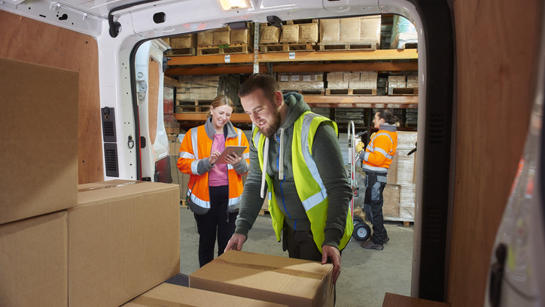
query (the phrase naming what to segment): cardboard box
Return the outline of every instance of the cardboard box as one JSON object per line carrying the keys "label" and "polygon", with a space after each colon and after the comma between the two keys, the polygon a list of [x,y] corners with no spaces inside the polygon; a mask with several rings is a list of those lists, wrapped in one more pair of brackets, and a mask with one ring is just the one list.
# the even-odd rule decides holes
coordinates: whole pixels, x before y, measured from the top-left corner
{"label": "cardboard box", "polygon": [[178,49],[191,48],[195,47],[195,43],[196,39],[194,34],[187,34],[180,36],[171,38],[170,41],[170,45],[172,49]]}
{"label": "cardboard box", "polygon": [[343,72],[330,72],[326,74],[327,82],[327,88],[334,89],[347,89],[348,87],[348,81],[345,77],[345,73]]}
{"label": "cardboard box", "polygon": [[231,44],[249,44],[249,29],[234,29],[236,30],[231,30],[230,34],[230,38]]}
{"label": "cardboard box", "polygon": [[406,87],[409,88],[418,88],[418,75],[414,74],[412,74],[407,76],[407,82]]}
{"label": "cardboard box", "polygon": [[3,174],[0,179],[0,224],[11,222],[68,208],[75,205],[77,196],[78,140],[78,73],[59,69],[4,59],[0,59],[0,91],[2,95],[2,107],[0,123],[0,139],[2,146],[0,153],[0,168]]}
{"label": "cardboard box", "polygon": [[120,180],[79,185],[78,205],[68,211],[69,252],[69,306],[118,306],[157,285],[179,272],[180,234],[179,203],[178,185]]}
{"label": "cardboard box", "polygon": [[278,43],[279,41],[280,33],[280,29],[274,26],[270,26],[262,25],[260,31],[260,43],[268,44],[269,43]]}
{"label": "cardboard box", "polygon": [[321,19],[319,27],[320,27],[320,42],[325,43],[336,43],[340,42],[340,19]]}
{"label": "cardboard box", "polygon": [[211,30],[207,30],[209,31],[203,31],[198,33],[197,36],[197,43],[198,47],[202,47],[211,46],[213,45],[213,31]]}
{"label": "cardboard box", "polygon": [[400,213],[400,191],[401,187],[398,185],[387,184],[383,192],[383,197],[384,201],[383,208],[383,215],[389,217],[399,217]]}
{"label": "cardboard box", "polygon": [[283,43],[297,43],[299,40],[299,26],[300,25],[297,24],[293,25],[283,25],[282,28],[282,32],[280,38],[280,42]]}
{"label": "cardboard box", "polygon": [[380,42],[381,20],[381,15],[370,16],[360,17],[360,40],[366,42],[376,42],[377,46],[380,46]]}
{"label": "cardboard box", "polygon": [[318,23],[308,23],[306,24],[300,24],[299,27],[299,38],[298,42],[301,43],[316,43],[318,40]]}
{"label": "cardboard box", "polygon": [[213,32],[213,45],[228,45],[231,43],[230,40],[230,33],[229,28],[222,28],[224,29],[217,30]]}
{"label": "cardboard box", "polygon": [[360,26],[361,24],[360,17],[355,17],[351,18],[340,18],[340,41],[347,43],[355,43],[360,42]]}
{"label": "cardboard box", "polygon": [[252,299],[219,293],[203,290],[191,288],[165,283],[163,283],[122,306],[126,307],[149,306],[200,306],[204,307],[213,306],[226,306],[249,307],[274,307],[287,306],[278,304]]}
{"label": "cardboard box", "polygon": [[333,300],[332,265],[297,259],[235,251],[229,251],[206,265],[190,275],[190,287],[240,296],[293,306],[333,306]]}
{"label": "cardboard box", "polygon": [[0,226],[0,306],[67,306],[67,216],[66,211],[59,212],[5,224]]}

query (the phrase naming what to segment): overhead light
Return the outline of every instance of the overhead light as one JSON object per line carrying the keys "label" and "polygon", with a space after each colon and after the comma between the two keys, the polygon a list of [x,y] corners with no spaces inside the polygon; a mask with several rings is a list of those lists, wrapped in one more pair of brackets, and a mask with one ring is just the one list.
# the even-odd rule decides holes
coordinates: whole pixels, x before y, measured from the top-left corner
{"label": "overhead light", "polygon": [[246,9],[250,7],[250,0],[220,0],[220,4],[223,10],[243,9]]}

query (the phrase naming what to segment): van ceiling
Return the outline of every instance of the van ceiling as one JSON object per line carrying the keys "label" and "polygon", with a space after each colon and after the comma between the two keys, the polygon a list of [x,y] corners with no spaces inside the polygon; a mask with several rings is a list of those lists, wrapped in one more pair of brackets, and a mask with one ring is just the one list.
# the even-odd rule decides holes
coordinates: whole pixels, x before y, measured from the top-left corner
{"label": "van ceiling", "polygon": [[[92,15],[107,18],[108,14],[112,9],[129,4],[142,2],[142,0],[59,0],[58,2],[65,5],[80,11],[85,12]],[[151,0],[149,4],[140,4],[139,7],[144,7],[158,4],[159,2],[166,3],[173,2],[173,0],[159,0],[157,1],[151,2]]]}

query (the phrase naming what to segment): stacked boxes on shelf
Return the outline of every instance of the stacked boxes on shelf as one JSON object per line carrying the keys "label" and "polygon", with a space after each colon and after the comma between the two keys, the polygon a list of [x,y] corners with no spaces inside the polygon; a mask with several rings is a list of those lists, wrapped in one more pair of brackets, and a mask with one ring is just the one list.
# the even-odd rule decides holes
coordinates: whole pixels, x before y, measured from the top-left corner
{"label": "stacked boxes on shelf", "polygon": [[[341,90],[350,89],[347,94],[376,94],[377,86],[378,75],[376,71],[364,71],[360,72],[335,72],[327,73],[327,88],[330,90]],[[356,91],[358,90],[366,90],[364,91]]]}
{"label": "stacked boxes on shelf", "polygon": [[262,24],[260,30],[260,47],[262,52],[284,51],[305,50],[313,50],[313,45],[317,43],[319,38],[318,29],[319,28],[317,19],[310,20],[288,21],[288,24],[282,25],[281,29],[274,26],[270,26],[266,24]]}
{"label": "stacked boxes on shelf", "polygon": [[376,50],[380,45],[380,39],[381,17],[380,15],[372,16],[334,19],[324,19],[320,20],[320,50],[352,49]]}
{"label": "stacked boxes on shelf", "polygon": [[232,29],[228,26],[223,28],[212,30],[202,31],[197,34],[197,55],[216,54],[241,53],[249,53],[249,45],[251,41],[251,28],[249,23],[247,23],[245,28],[239,29]]}
{"label": "stacked boxes on shelf", "polygon": [[196,39],[196,34],[185,34],[179,36],[171,37],[168,42],[172,49],[172,53],[178,55],[195,55]]}
{"label": "stacked boxes on shelf", "polygon": [[322,92],[324,88],[323,75],[322,73],[279,73],[277,77],[280,90],[285,91],[317,92]]}
{"label": "stacked boxes on shelf", "polygon": [[179,272],[179,193],[177,185],[129,181],[116,181],[91,183],[78,186],[78,73],[9,60],[0,59],[0,86],[6,101],[3,107],[6,120],[0,121],[0,132],[8,150],[0,151],[1,168],[9,175],[0,180],[0,246],[5,247],[0,254],[0,306],[114,306],[119,305],[148,290]]}
{"label": "stacked boxes on shelf", "polygon": [[411,95],[418,94],[418,78],[417,74],[409,74],[407,75],[392,75],[388,76],[388,92],[387,90],[388,95],[411,94]]}
{"label": "stacked boxes on shelf", "polygon": [[209,76],[181,76],[176,91],[176,113],[181,113],[185,111],[198,111],[206,112],[209,104],[217,95],[218,88],[220,77],[217,75],[211,75]]}

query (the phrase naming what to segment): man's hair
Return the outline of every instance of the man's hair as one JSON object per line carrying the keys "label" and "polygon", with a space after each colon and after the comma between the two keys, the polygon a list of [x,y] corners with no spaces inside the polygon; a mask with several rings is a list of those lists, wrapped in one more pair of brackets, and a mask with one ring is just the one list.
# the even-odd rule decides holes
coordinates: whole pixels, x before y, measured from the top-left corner
{"label": "man's hair", "polygon": [[272,102],[274,102],[274,92],[279,91],[279,87],[276,81],[272,76],[265,74],[253,74],[244,82],[242,84],[239,89],[239,97],[244,97],[248,95],[258,89],[262,90],[266,98],[267,98]]}
{"label": "man's hair", "polygon": [[380,119],[384,119],[386,123],[391,125],[395,124],[398,120],[396,116],[393,114],[391,110],[385,109],[378,109],[377,112]]}

